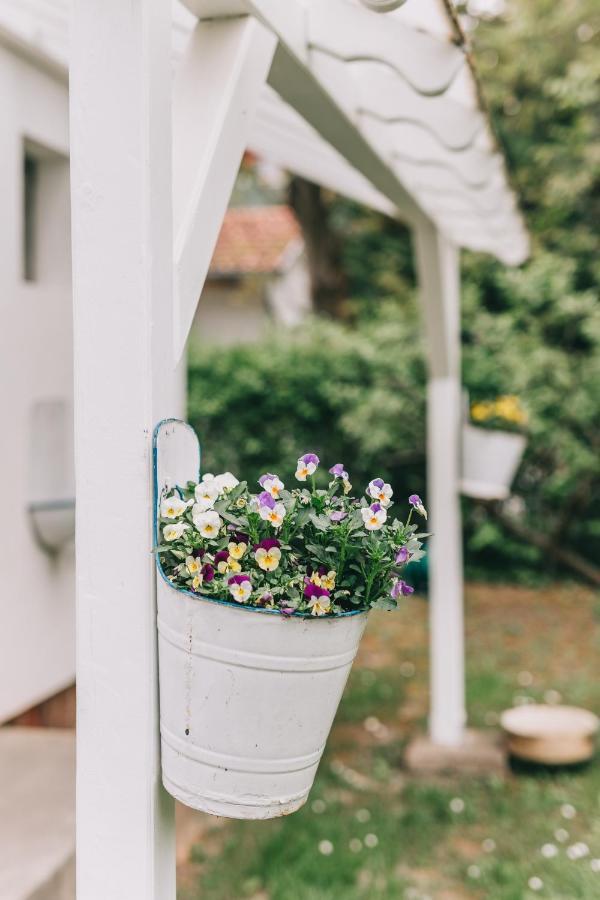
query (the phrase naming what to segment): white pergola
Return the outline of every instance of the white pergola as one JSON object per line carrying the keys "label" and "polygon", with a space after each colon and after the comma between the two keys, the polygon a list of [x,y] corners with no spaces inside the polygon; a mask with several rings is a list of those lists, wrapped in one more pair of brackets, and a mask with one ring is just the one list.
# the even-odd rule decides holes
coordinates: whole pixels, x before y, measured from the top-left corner
{"label": "white pergola", "polygon": [[151,435],[157,420],[184,413],[183,357],[186,339],[243,152],[248,147],[285,168],[406,222],[413,230],[428,355],[428,503],[431,513],[431,738],[439,744],[459,745],[464,724],[463,596],[459,494],[459,441],[461,414],[459,315],[459,247],[485,251],[512,265],[527,256],[527,239],[494,137],[479,102],[476,83],[462,36],[444,0],[412,0],[382,16],[368,7],[399,5],[370,0],[188,0],[173,10],[169,0],[74,0],[70,56],[71,168],[73,239],[77,511],[78,699],[77,852],[78,900],[172,900],[175,896],[173,803],[160,784],[156,656],[155,573],[152,552]]}

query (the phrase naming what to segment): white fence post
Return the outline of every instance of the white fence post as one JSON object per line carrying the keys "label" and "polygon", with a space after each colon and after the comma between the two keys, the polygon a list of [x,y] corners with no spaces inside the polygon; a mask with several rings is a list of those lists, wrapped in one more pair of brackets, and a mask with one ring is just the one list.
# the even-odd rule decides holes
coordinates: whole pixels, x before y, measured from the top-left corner
{"label": "white fence post", "polygon": [[77,765],[77,900],[175,900],[175,871],[173,802],[162,789],[159,768],[156,661],[155,576],[152,552],[151,447],[153,425],[160,417],[181,414],[181,376],[175,373],[172,354],[171,15],[171,0],[74,0],[70,81],[74,303],[76,487],[77,499],[77,684],[78,688]]}
{"label": "white fence post", "polygon": [[427,500],[430,512],[430,573],[429,580],[430,626],[430,738],[437,744],[455,746],[461,743],[466,716],[465,708],[462,528],[459,489],[461,406],[460,369],[460,273],[458,250],[431,226],[424,224],[415,229],[416,256],[429,357],[429,377],[427,395]]}

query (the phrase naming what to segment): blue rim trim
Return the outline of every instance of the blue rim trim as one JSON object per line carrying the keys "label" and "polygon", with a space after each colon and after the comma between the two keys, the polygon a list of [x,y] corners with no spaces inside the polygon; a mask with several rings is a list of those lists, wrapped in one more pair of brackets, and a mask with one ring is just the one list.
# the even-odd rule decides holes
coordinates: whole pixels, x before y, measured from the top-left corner
{"label": "blue rim trim", "polygon": [[[160,492],[158,482],[158,452],[157,441],[159,432],[162,427],[171,423],[183,425],[192,431],[197,439],[195,433],[190,425],[182,420],[173,417],[160,420],[154,429],[152,450],[153,460],[153,495],[154,499],[153,520],[153,538],[154,546],[153,550],[158,571],[163,580],[171,590],[191,597],[195,600],[201,600],[241,611],[274,615],[278,616],[283,619],[294,618],[301,618],[313,621],[326,621],[368,613],[369,610],[361,609],[346,611],[323,617],[314,617],[309,613],[295,612],[290,616],[285,616],[278,610],[239,604],[234,601],[230,601],[198,594],[174,585],[167,577],[162,566],[159,554],[156,549],[158,545],[158,514],[160,499]],[[198,443],[201,463],[201,445]],[[180,492],[180,487],[176,486]],[[199,467],[198,478],[200,474]]]}

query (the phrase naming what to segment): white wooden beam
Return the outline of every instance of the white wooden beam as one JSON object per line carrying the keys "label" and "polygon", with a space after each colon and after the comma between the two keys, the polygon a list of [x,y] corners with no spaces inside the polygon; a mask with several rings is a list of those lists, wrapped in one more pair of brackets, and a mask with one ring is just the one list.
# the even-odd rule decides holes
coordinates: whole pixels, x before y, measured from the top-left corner
{"label": "white wooden beam", "polygon": [[162,789],[159,763],[155,585],[152,539],[151,442],[154,423],[167,415],[182,415],[181,379],[172,363],[171,90],[171,0],[74,0],[70,73],[75,379],[75,435],[77,514],[77,900],[175,900],[175,873],[173,802]]}
{"label": "white wooden beam", "polygon": [[[257,18],[277,36],[278,44],[268,78],[270,86],[291,106],[362,175],[381,193],[393,203],[400,217],[409,223],[418,221],[425,216],[398,178],[391,166],[358,128],[348,109],[341,104],[339,85],[321,80],[322,72],[313,71],[307,32],[313,11],[308,12],[298,1],[282,4],[277,0],[229,0],[223,11],[215,0],[184,0],[186,7],[200,17],[209,17],[245,10]],[[346,5],[346,10],[352,12],[354,8]],[[358,10],[369,17],[369,12]]]}
{"label": "white wooden beam", "polygon": [[425,324],[429,363],[429,377],[427,395],[427,501],[430,513],[430,580],[429,595],[430,617],[430,735],[435,743],[452,746],[461,743],[465,721],[463,575],[462,550],[462,529],[459,492],[459,459],[461,416],[460,360],[459,257],[457,248],[446,241],[435,228],[421,226],[415,233],[417,267]]}
{"label": "white wooden beam", "polygon": [[176,76],[173,103],[173,192],[175,287],[174,353],[176,361],[181,358],[229,199],[249,135],[261,91],[265,83],[277,41],[274,35],[249,16],[198,22]]}

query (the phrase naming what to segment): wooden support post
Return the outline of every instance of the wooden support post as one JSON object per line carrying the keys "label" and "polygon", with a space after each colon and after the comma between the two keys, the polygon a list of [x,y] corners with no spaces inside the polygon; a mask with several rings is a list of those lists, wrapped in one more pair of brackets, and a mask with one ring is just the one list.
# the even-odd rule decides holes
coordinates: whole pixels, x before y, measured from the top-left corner
{"label": "wooden support post", "polygon": [[152,552],[151,442],[154,423],[165,416],[182,414],[181,377],[174,369],[172,349],[171,0],[74,0],[70,74],[75,376],[75,435],[77,515],[77,900],[175,900],[175,867],[173,800],[162,790],[159,763],[155,606],[155,570]]}
{"label": "wooden support post", "polygon": [[429,723],[431,740],[439,745],[456,746],[462,742],[465,722],[464,631],[463,594],[462,531],[459,490],[461,406],[460,367],[460,285],[459,252],[433,227],[424,223],[415,230],[416,256],[429,358],[429,378],[427,394],[427,468],[428,484],[427,501],[430,512],[430,528],[433,533],[430,543],[430,718]]}

